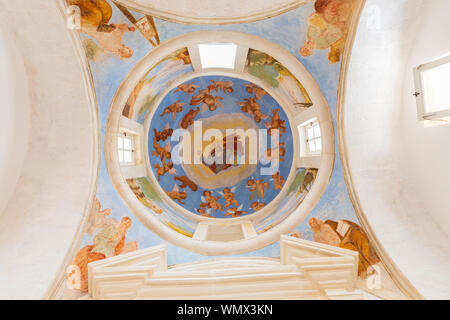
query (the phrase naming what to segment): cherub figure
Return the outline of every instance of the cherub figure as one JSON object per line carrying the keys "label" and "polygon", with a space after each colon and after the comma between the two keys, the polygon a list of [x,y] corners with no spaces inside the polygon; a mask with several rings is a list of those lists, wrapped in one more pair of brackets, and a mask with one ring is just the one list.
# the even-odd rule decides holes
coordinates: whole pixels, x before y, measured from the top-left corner
{"label": "cherub figure", "polygon": [[213,217],[206,211],[204,210],[206,209],[200,209],[202,208],[198,209],[197,210],[197,211],[201,216],[206,217]]}
{"label": "cherub figure", "polygon": [[112,6],[105,0],[67,0],[67,4],[70,6],[77,6],[80,10],[81,19],[80,20],[81,26],[81,31],[93,37],[104,51],[117,55],[120,59],[127,59],[132,57],[133,51],[122,42],[123,35],[127,32],[134,32],[135,28],[122,23],[123,24],[109,24],[112,16]]}
{"label": "cherub figure", "polygon": [[190,84],[185,84],[179,85],[177,89],[173,92],[176,93],[180,91],[181,91],[188,94],[193,94],[199,86],[194,84],[195,83],[188,83]]}
{"label": "cherub figure", "polygon": [[200,108],[198,106],[195,110],[193,109],[189,110],[189,112],[185,115],[180,123],[180,127],[184,129],[186,129],[191,125],[194,123],[195,118],[198,114],[200,112]]}
{"label": "cherub figure", "polygon": [[182,112],[183,108],[183,107],[185,104],[186,103],[181,103],[178,99],[176,102],[169,106],[165,108],[163,112],[160,116],[162,117],[166,114],[172,114],[172,117],[174,121],[175,121],[177,117],[177,113],[178,113]]}
{"label": "cherub figure", "polygon": [[275,109],[273,110],[272,111],[272,116],[270,116],[271,121],[270,122],[266,122],[265,125],[268,129],[269,127],[268,134],[270,135],[272,134],[272,130],[278,129],[280,133],[280,136],[282,136],[282,133],[286,133],[285,120],[281,120],[279,116],[279,109]]}
{"label": "cherub figure", "polygon": [[214,111],[218,108],[216,107],[224,108],[224,107],[220,101],[224,99],[223,98],[219,96],[215,96],[211,95],[211,91],[208,87],[208,89],[202,90],[199,93],[199,95],[193,97],[191,100],[190,104],[191,106],[202,105],[202,110],[203,112],[207,110],[207,107],[210,111]]}
{"label": "cherub figure", "polygon": [[269,183],[264,181],[263,179],[257,180],[252,179],[248,180],[247,186],[249,187],[251,192],[255,194],[251,195],[254,196],[256,195],[256,197],[261,199],[264,198],[265,193],[266,192],[264,191],[269,189]]}
{"label": "cherub figure", "polygon": [[260,202],[256,201],[258,202],[253,202],[250,207],[255,211],[255,212],[260,210],[264,208],[267,205],[264,203]]}
{"label": "cherub figure", "polygon": [[233,86],[232,88],[233,83],[230,79],[230,81],[217,81],[211,80],[212,84],[208,86],[209,91],[215,90],[217,93],[220,89],[221,90],[225,93],[233,93],[234,91]]}
{"label": "cherub figure", "polygon": [[272,178],[275,190],[281,190],[285,182],[285,179],[281,175],[279,171],[278,172],[272,175]]}
{"label": "cherub figure", "polygon": [[155,167],[158,180],[159,182],[162,175],[163,176],[167,173],[169,173],[173,175],[176,175],[177,172],[175,168],[173,168],[173,163],[170,161],[166,164],[165,160],[163,159],[161,167],[159,164],[155,164],[154,167]]}
{"label": "cherub figure", "polygon": [[[211,93],[211,89],[209,88],[201,90],[200,89],[198,95],[192,97],[191,101],[194,100],[194,101],[203,100],[206,95],[210,95]],[[192,106],[192,103],[191,104]]]}
{"label": "cherub figure", "polygon": [[179,177],[175,176],[174,179],[175,181],[179,181],[182,183],[179,187],[183,189],[187,187],[189,187],[192,191],[196,192],[198,190],[198,186],[191,180],[188,177],[184,176]]}
{"label": "cherub figure", "polygon": [[229,207],[233,204],[236,206],[239,206],[238,200],[234,199],[234,189],[233,191],[229,188],[225,188],[223,191],[223,195],[222,195],[226,202],[224,208],[228,208]]}
{"label": "cherub figure", "polygon": [[242,211],[242,206],[243,208],[242,204],[239,208],[232,208],[228,209],[226,214],[223,215],[226,216],[230,216],[230,214],[232,218],[240,217],[243,214],[247,214],[247,212],[246,211]]}
{"label": "cherub figure", "polygon": [[203,203],[199,204],[202,209],[206,208],[210,208],[214,210],[214,213],[216,213],[218,209],[222,211],[224,209],[223,208],[222,204],[218,203],[218,201],[220,198],[220,196],[216,198],[217,197],[212,196],[212,192],[207,190],[206,189],[203,193],[202,199]]}
{"label": "cherub figure", "polygon": [[171,128],[169,123],[167,123],[163,131],[156,131],[158,130],[154,129],[154,135],[156,139],[157,142],[162,141],[160,140],[164,141],[169,137],[171,137],[173,133],[173,129]]}
{"label": "cherub figure", "polygon": [[262,113],[260,104],[256,101],[256,98],[251,98],[249,99],[244,99],[244,101],[240,102],[238,102],[238,105],[241,106],[242,113],[243,112],[247,113],[254,118],[255,122],[259,123],[262,119],[266,119],[269,117],[268,116]]}
{"label": "cherub figure", "polygon": [[166,192],[167,194],[172,200],[177,201],[181,204],[184,205],[184,203],[183,201],[187,199],[187,193],[183,191],[180,191],[176,183],[172,191],[168,192],[167,190]]}
{"label": "cherub figure", "polygon": [[154,143],[153,146],[155,150],[151,154],[157,157],[160,157],[161,162],[163,162],[165,158],[166,159],[171,159],[171,151],[170,153],[171,147],[170,142],[164,147],[161,146],[157,141],[156,137],[153,138]]}
{"label": "cherub figure", "polygon": [[246,91],[250,94],[254,94],[254,96],[257,100],[261,100],[262,96],[266,95],[267,93],[265,90],[254,84],[246,84]]}

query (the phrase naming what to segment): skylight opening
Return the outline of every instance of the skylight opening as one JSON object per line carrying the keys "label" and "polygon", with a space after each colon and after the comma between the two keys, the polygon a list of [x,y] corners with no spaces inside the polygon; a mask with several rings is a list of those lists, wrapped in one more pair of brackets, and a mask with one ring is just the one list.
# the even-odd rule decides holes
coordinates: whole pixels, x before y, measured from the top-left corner
{"label": "skylight opening", "polygon": [[216,68],[221,68],[234,69],[235,65],[237,49],[237,45],[232,43],[211,43],[207,44],[199,44],[198,46],[201,64],[203,69]]}

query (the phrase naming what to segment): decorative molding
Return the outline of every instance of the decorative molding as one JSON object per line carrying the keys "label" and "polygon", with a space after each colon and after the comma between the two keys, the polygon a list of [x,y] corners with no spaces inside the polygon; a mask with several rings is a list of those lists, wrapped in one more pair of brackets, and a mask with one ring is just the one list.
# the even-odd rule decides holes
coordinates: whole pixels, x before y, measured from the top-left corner
{"label": "decorative molding", "polygon": [[165,246],[158,246],[94,262],[88,265],[89,279],[89,297],[83,298],[102,299],[180,299],[184,300],[197,299],[233,299],[363,299],[361,293],[355,290],[358,260],[357,252],[290,237],[282,236],[281,242],[283,249],[282,264],[279,259],[255,258],[238,258],[216,259],[179,265],[167,269]]}
{"label": "decorative molding", "polygon": [[[221,12],[222,16],[212,16],[210,11],[202,16],[197,12],[193,15],[187,15],[183,12],[186,6],[178,6],[177,10],[162,10],[161,7],[154,3],[157,1],[141,0],[113,0],[140,13],[150,15],[156,18],[172,22],[186,24],[215,25],[219,25],[245,23],[253,22],[277,16],[307,4],[314,0],[290,0],[280,1],[275,5],[251,12],[243,9],[242,2],[238,1],[229,2],[217,1],[212,4],[217,12]],[[226,13],[227,9],[231,9],[234,8],[235,14]],[[192,2],[184,1],[189,7],[193,6]],[[169,5],[169,0],[163,3]],[[219,6],[223,7],[220,9],[216,8]],[[260,7],[263,2],[259,2]],[[253,1],[251,6],[254,7]],[[200,5],[196,3],[196,7]]]}
{"label": "decorative molding", "polygon": [[311,280],[315,281],[320,288],[325,289],[333,289],[353,291],[356,287],[358,267],[358,252],[328,245],[287,236],[282,236],[280,243],[280,260],[282,264],[295,264],[299,269],[308,274]]}
{"label": "decorative molding", "polygon": [[[88,106],[91,116],[91,122],[93,134],[92,139],[92,144],[93,148],[91,162],[91,181],[89,189],[89,198],[82,213],[82,220],[75,234],[71,245],[65,256],[63,263],[56,274],[55,279],[42,298],[48,300],[56,299],[60,288],[63,286],[66,276],[66,270],[73,260],[77,251],[82,243],[82,239],[86,232],[89,220],[90,211],[96,194],[100,160],[100,126],[96,93],[94,87],[94,83],[85,52],[79,33],[75,30],[71,30],[67,29],[68,35],[77,54],[80,67],[84,76],[85,90],[89,102]],[[61,19],[66,19],[66,7],[65,0],[54,0],[61,14]]]}
{"label": "decorative molding", "polygon": [[166,248],[164,244],[159,246],[153,247],[132,252],[93,262],[88,264],[88,271],[89,295],[94,299],[127,299],[135,297],[138,289],[146,279],[152,276],[154,272],[162,272],[167,270]]}
{"label": "decorative molding", "polygon": [[365,0],[361,0],[359,6],[356,10],[357,11],[350,26],[351,31],[348,36],[342,61],[339,82],[339,88],[337,102],[337,124],[338,146],[344,177],[348,192],[356,214],[359,221],[366,233],[370,242],[381,259],[382,263],[393,280],[403,294],[409,299],[422,300],[423,297],[407,278],[402,273],[388,254],[376,236],[362,208],[357,191],[354,187],[352,175],[349,164],[346,141],[346,136],[344,122],[345,100],[347,77],[347,73],[357,29],[356,27],[359,21],[363,9],[365,5]]}

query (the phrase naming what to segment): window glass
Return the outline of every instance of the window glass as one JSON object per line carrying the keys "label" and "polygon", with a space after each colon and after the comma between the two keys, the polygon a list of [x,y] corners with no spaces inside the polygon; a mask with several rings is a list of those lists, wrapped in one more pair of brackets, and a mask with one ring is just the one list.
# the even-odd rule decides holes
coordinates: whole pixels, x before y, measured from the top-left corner
{"label": "window glass", "polygon": [[422,72],[422,81],[424,98],[425,110],[426,113],[436,112],[445,110],[450,109],[450,62],[431,69],[426,70]]}

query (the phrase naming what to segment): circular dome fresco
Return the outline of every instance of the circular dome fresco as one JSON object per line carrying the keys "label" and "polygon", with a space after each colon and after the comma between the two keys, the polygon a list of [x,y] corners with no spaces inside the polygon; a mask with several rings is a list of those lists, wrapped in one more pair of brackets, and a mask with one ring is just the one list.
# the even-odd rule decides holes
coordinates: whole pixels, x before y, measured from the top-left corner
{"label": "circular dome fresco", "polygon": [[[150,164],[154,179],[165,193],[172,199],[172,205],[175,209],[180,206],[190,212],[201,216],[213,218],[233,218],[255,213],[271,203],[279,194],[292,169],[294,149],[291,129],[287,115],[277,101],[264,90],[251,82],[240,79],[222,76],[202,76],[186,82],[171,90],[165,97],[153,113],[148,134],[148,148]],[[260,150],[260,159],[251,156]],[[184,158],[184,151],[187,147],[188,158]],[[272,136],[277,140],[273,145]],[[199,148],[195,149],[196,143]]]}
{"label": "circular dome fresco", "polygon": [[[193,32],[167,41],[151,51],[131,70],[117,91],[111,105],[105,133],[105,157],[107,169],[115,188],[128,207],[150,231],[173,244],[198,253],[209,255],[240,254],[258,249],[277,241],[305,219],[320,199],[330,180],[334,161],[334,135],[331,113],[317,83],[298,59],[283,48],[269,41],[245,33],[215,30]],[[199,44],[218,42],[236,44],[236,60],[234,69],[224,68],[203,69],[199,59]],[[321,152],[313,155],[305,154],[305,141],[306,126],[314,124],[319,129],[322,146]],[[126,163],[120,160],[125,136],[135,153],[134,162]]]}

